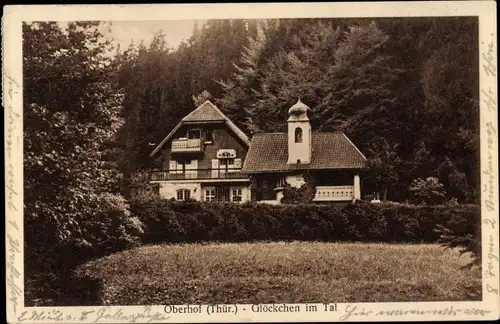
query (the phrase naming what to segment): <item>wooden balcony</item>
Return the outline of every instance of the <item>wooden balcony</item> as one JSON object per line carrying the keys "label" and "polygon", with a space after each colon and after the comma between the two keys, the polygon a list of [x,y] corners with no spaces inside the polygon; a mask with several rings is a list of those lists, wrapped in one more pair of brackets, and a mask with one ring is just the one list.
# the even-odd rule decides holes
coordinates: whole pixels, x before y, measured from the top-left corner
{"label": "wooden balcony", "polygon": [[201,152],[203,151],[203,147],[202,140],[200,139],[173,139],[172,142],[171,151],[174,153],[192,153]]}
{"label": "wooden balcony", "polygon": [[221,170],[223,169],[187,169],[184,171],[180,171],[175,170],[171,171],[153,171],[151,174],[151,181],[165,181],[188,180],[224,180],[241,179],[248,180],[248,176],[241,171],[241,169]]}
{"label": "wooden balcony", "polygon": [[354,198],[354,186],[316,186],[316,192],[315,196],[314,201],[352,201]]}

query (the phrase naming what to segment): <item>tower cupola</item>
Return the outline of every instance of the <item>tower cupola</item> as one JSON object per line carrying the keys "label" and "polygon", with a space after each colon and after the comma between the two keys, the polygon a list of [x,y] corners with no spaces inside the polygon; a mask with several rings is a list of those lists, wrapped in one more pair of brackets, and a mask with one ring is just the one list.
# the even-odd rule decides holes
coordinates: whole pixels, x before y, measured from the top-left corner
{"label": "tower cupola", "polygon": [[311,160],[311,154],[312,132],[308,114],[310,112],[310,108],[299,99],[288,111],[289,117],[287,121],[288,125],[288,164],[308,164]]}

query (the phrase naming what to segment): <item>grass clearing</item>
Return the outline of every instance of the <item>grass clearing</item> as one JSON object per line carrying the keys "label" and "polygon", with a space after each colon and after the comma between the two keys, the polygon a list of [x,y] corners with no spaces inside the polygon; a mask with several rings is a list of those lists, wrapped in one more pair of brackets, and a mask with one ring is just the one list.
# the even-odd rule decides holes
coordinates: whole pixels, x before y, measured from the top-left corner
{"label": "grass clearing", "polygon": [[478,269],[466,270],[459,269],[468,262],[468,256],[460,256],[457,251],[444,249],[438,245],[426,244],[414,245],[292,242],[288,243],[189,244],[145,246],[88,262],[77,269],[78,276],[91,276],[101,279],[100,303],[108,305],[127,305],[209,303],[265,303],[284,302],[293,303],[316,302],[380,302],[481,300],[481,275]]}

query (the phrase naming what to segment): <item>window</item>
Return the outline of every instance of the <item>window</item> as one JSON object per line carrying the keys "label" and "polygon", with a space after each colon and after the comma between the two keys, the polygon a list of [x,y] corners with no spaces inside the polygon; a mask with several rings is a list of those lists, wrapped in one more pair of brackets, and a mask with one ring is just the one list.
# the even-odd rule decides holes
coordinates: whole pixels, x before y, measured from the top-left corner
{"label": "window", "polygon": [[187,135],[188,139],[200,139],[201,137],[201,130],[197,129],[192,129],[194,130],[188,130],[188,134]]}
{"label": "window", "polygon": [[213,131],[209,130],[207,130],[205,134],[205,142],[213,142]]}
{"label": "window", "polygon": [[181,201],[190,199],[190,190],[186,189],[181,189],[177,190],[177,200],[181,200]]}
{"label": "window", "polygon": [[216,201],[215,200],[215,191],[214,189],[210,189],[205,191],[205,201],[210,202]]}
{"label": "window", "polygon": [[302,129],[299,127],[298,126],[295,130],[295,143],[302,143]]}
{"label": "window", "polygon": [[235,165],[234,164],[235,159],[231,158],[232,159],[220,159],[219,166],[220,164],[220,169],[225,170],[229,169],[227,168],[231,168]]}
{"label": "window", "polygon": [[235,202],[241,202],[242,200],[242,190],[240,189],[233,189],[232,192],[232,201]]}

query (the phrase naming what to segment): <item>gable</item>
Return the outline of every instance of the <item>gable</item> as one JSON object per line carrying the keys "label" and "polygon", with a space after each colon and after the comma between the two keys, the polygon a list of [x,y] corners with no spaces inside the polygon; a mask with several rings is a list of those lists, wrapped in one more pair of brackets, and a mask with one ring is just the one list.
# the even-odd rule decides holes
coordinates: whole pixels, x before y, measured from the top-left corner
{"label": "gable", "polygon": [[208,101],[207,101],[201,105],[186,116],[181,121],[188,122],[213,121],[224,121],[224,115],[217,109],[215,109],[215,106]]}
{"label": "gable", "polygon": [[226,116],[214,105],[208,100],[199,106],[189,114],[183,118],[152,152],[149,157],[152,157],[174,136],[181,126],[193,123],[200,124],[206,123],[221,122],[225,123],[235,134],[247,147],[250,145],[250,141],[244,132],[240,129]]}

